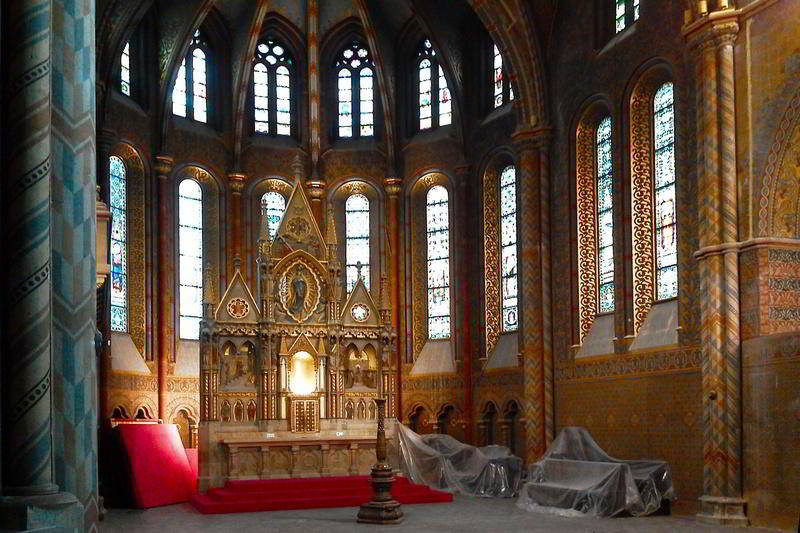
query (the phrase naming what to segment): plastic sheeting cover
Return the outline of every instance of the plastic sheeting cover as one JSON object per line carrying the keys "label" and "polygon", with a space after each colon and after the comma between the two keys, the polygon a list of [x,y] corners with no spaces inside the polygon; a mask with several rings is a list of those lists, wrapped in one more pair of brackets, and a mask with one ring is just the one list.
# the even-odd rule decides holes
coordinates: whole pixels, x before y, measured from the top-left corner
{"label": "plastic sheeting cover", "polygon": [[575,512],[601,517],[613,516],[625,511],[635,516],[651,514],[660,508],[663,499],[673,500],[675,496],[669,465],[662,461],[623,461],[611,457],[604,452],[584,428],[568,427],[561,431],[540,461],[529,467],[529,481],[521,488],[518,506],[528,510],[574,516]]}
{"label": "plastic sheeting cover", "polygon": [[419,435],[398,422],[398,430],[401,454],[401,467],[405,475],[415,483],[424,484],[433,488],[476,496],[493,497],[512,497],[518,492],[522,471],[522,460],[511,453],[507,447],[493,445],[479,448],[462,443],[448,435],[436,434]]}

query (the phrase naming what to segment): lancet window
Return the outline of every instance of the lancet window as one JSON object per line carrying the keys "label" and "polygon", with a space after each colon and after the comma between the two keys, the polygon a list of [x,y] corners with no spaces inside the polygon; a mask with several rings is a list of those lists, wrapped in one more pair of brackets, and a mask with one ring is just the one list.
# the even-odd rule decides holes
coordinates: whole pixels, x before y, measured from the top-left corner
{"label": "lancet window", "polygon": [[110,299],[111,331],[126,332],[128,328],[127,267],[127,189],[126,170],[123,160],[116,156],[109,156],[110,208],[112,215],[111,240],[111,284]]}
{"label": "lancet window", "polygon": [[179,237],[179,325],[180,339],[199,339],[199,323],[202,317],[203,285],[203,221],[202,217],[203,209],[203,198],[201,186],[193,179],[185,179],[179,183],[179,204],[178,209]]}
{"label": "lancet window", "polygon": [[370,278],[369,274],[370,254],[370,203],[368,198],[361,194],[352,194],[345,202],[346,248],[346,258],[347,292],[351,292],[357,283],[358,275],[358,263],[362,266],[361,272],[365,285],[369,289]]}
{"label": "lancet window", "polygon": [[172,92],[172,111],[174,115],[190,118],[199,122],[207,123],[208,119],[208,44],[200,30],[196,30],[188,51],[179,68]]}
{"label": "lancet window", "polygon": [[280,221],[285,211],[286,203],[284,196],[277,192],[273,191],[269,191],[262,195],[261,202],[261,212],[263,217],[266,217],[268,230],[268,237],[271,242],[276,236]]}
{"label": "lancet window", "polygon": [[127,96],[131,96],[131,63],[130,42],[127,42],[120,57],[120,83],[119,88],[121,93]]}
{"label": "lancet window", "polygon": [[292,79],[294,64],[285,46],[272,37],[268,37],[257,44],[253,68],[254,122],[254,131],[260,134],[291,135],[292,129]]}
{"label": "lancet window", "polygon": [[675,143],[673,86],[672,82],[666,82],[656,92],[653,100],[654,148],[654,197],[655,217],[654,224],[655,232],[656,290],[655,299],[659,300],[677,297],[677,242],[675,168]]}
{"label": "lancet window", "polygon": [[435,51],[429,39],[424,39],[420,45],[417,55],[418,93],[418,108],[419,129],[424,130],[439,126],[452,124],[452,101],[446,78]]}
{"label": "lancet window", "polygon": [[598,124],[596,136],[596,211],[598,236],[597,241],[598,287],[598,314],[614,311],[614,262],[613,187],[611,125],[611,117],[606,117]]}
{"label": "lancet window", "polygon": [[493,107],[496,108],[500,107],[507,102],[513,101],[514,97],[513,89],[510,82],[507,77],[502,56],[496,44],[492,43],[492,87]]}
{"label": "lancet window", "polygon": [[337,58],[334,69],[337,74],[337,119],[338,137],[343,138],[372,137],[375,133],[375,71],[372,58],[367,46],[356,40],[343,49]]}
{"label": "lancet window", "polygon": [[518,327],[518,269],[517,246],[517,203],[515,166],[507,166],[500,174],[500,214],[502,301],[502,328],[504,332],[516,331]]}
{"label": "lancet window", "polygon": [[429,339],[444,339],[450,337],[450,258],[449,235],[449,198],[447,190],[442,185],[435,185],[428,191],[426,200],[427,230],[427,272],[428,334]]}

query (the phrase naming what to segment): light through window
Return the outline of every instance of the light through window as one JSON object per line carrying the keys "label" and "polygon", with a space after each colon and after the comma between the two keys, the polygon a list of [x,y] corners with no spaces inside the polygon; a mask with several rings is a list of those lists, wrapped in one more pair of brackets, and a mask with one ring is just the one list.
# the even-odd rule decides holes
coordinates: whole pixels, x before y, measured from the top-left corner
{"label": "light through window", "polygon": [[427,238],[427,271],[428,335],[430,339],[444,339],[450,337],[450,291],[449,244],[449,199],[447,189],[437,184],[428,191],[426,200]]}
{"label": "light through window", "polygon": [[109,161],[110,199],[110,208],[112,216],[111,237],[111,282],[110,301],[111,327],[112,331],[126,332],[128,328],[127,305],[127,191],[126,170],[123,162],[118,156],[110,156]]}
{"label": "light through window", "polygon": [[190,117],[199,122],[208,123],[208,75],[207,52],[208,46],[203,35],[198,29],[194,35],[187,54],[180,65],[172,91],[172,111],[175,116]]}
{"label": "light through window", "polygon": [[361,41],[356,40],[347,45],[337,58],[334,69],[337,74],[337,93],[338,97],[337,124],[339,138],[372,137],[375,133],[375,85],[374,64],[368,48]]}
{"label": "light through window", "polygon": [[269,240],[272,241],[275,237],[282,217],[285,210],[286,201],[283,195],[274,191],[269,191],[262,196],[261,201],[261,209],[262,217],[266,217],[267,223]]}
{"label": "light through window", "polygon": [[611,117],[606,117],[598,125],[596,135],[596,206],[598,241],[597,245],[598,263],[598,313],[604,313],[614,311],[614,265],[613,208],[612,191],[613,187],[611,125]]}
{"label": "light through window", "polygon": [[677,297],[677,235],[675,185],[675,147],[674,124],[673,84],[669,82],[662,85],[655,94],[653,105],[654,129],[654,155],[655,175],[654,180],[655,214],[656,287],[656,300]]}
{"label": "light through window", "polygon": [[292,127],[292,70],[294,66],[293,61],[286,48],[274,38],[268,37],[259,42],[256,48],[253,71],[254,117],[254,129],[256,133],[268,133],[286,136],[291,135]]}
{"label": "light through window", "polygon": [[360,193],[349,196],[345,204],[346,246],[346,257],[347,291],[351,292],[357,283],[358,275],[358,262],[362,267],[361,272],[365,285],[369,290],[370,282],[369,270],[370,258],[370,206],[369,199]]}
{"label": "light through window", "polygon": [[430,40],[424,39],[420,45],[417,55],[417,78],[418,84],[417,93],[419,129],[424,130],[439,126],[452,124],[452,99],[443,68],[440,65],[435,51]]}
{"label": "light through window", "polygon": [[127,96],[131,96],[131,81],[130,58],[130,42],[127,42],[124,48],[121,56],[120,75],[120,91]]}
{"label": "light through window", "polygon": [[517,222],[516,175],[514,166],[508,166],[502,172],[500,178],[501,251],[502,305],[503,331],[516,331],[518,326],[518,271],[517,248]]}
{"label": "light through window", "polygon": [[202,218],[203,206],[202,191],[199,184],[195,180],[185,179],[179,184],[179,203],[178,210],[179,232],[179,324],[180,339],[199,339],[199,323],[202,317],[203,283],[203,223]]}

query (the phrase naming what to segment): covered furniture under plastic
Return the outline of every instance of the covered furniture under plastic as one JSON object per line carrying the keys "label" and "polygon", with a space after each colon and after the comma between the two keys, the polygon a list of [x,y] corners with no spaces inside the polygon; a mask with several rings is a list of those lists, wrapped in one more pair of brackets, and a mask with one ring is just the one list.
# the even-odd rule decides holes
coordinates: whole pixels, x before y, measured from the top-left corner
{"label": "covered furniture under plastic", "polygon": [[601,517],[608,517],[624,512],[637,516],[648,515],[661,508],[662,500],[673,500],[675,495],[669,466],[666,462],[641,460],[631,461],[618,460],[607,455],[584,428],[567,427],[560,432],[540,461],[530,467],[528,482],[521,487],[518,505],[524,509],[566,515],[586,514]]}
{"label": "covered furniture under plastic", "polygon": [[508,448],[501,446],[488,446],[479,448],[462,443],[450,436],[439,434],[419,435],[398,422],[398,431],[401,454],[401,469],[415,483],[427,485],[432,488],[458,492],[469,495],[489,497],[512,497],[518,492],[522,470],[522,460],[511,453]]}

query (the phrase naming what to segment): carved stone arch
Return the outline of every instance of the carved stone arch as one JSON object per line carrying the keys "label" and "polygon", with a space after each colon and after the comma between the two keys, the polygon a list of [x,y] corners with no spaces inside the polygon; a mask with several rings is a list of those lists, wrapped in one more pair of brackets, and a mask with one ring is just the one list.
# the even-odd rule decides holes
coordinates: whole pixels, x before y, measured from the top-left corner
{"label": "carved stone arch", "polygon": [[111,410],[109,417],[112,418],[130,419],[131,418],[126,409],[124,405],[120,404],[116,404]]}
{"label": "carved stone arch", "polygon": [[142,404],[137,407],[134,412],[134,418],[139,419],[146,419],[150,420],[155,419],[154,412],[148,405]]}
{"label": "carved stone arch", "polygon": [[370,399],[368,407],[368,418],[371,420],[375,420],[377,416],[377,406],[375,401]]}
{"label": "carved stone arch", "polygon": [[[174,246],[173,253],[175,258],[179,258],[179,211],[178,207],[179,185],[185,179],[192,179],[200,185],[202,193],[203,209],[203,258],[204,268],[210,267],[210,274],[204,275],[203,292],[205,298],[214,301],[221,293],[221,289],[226,286],[228,277],[221,280],[220,272],[225,265],[223,259],[226,255],[222,244],[224,236],[221,231],[225,222],[224,188],[220,179],[208,169],[194,163],[185,163],[176,166],[172,174],[174,191],[173,196],[175,203],[174,230]],[[173,291],[178,294],[180,279],[176,273]],[[176,321],[179,310],[176,304]]]}
{"label": "carved stone arch", "polygon": [[[145,245],[146,225],[146,215],[147,181],[149,169],[142,156],[143,152],[127,141],[122,141],[113,148],[109,155],[119,157],[124,163],[126,174],[126,229],[128,332],[139,353],[147,360],[152,360],[151,343],[147,341],[145,304],[146,300],[146,249]],[[107,175],[104,179],[110,179]]]}
{"label": "carved stone arch", "polygon": [[199,421],[199,401],[195,398],[184,396],[183,396],[172,399],[167,406],[165,412],[169,413],[168,420],[173,419],[181,410],[185,411],[188,417],[196,422]]}
{"label": "carved stone arch", "polygon": [[[669,64],[662,60],[654,60],[642,66],[632,80],[632,84],[629,90],[629,108],[628,112],[630,159],[631,231],[632,254],[633,334],[637,334],[649,312],[655,297],[655,267],[654,230],[655,202],[653,190],[654,184],[654,147],[653,101],[656,91],[665,83],[673,81],[674,77]],[[676,154],[675,160],[677,173],[678,155]],[[676,128],[675,134],[676,140],[679,133]]]}
{"label": "carved stone arch", "polygon": [[[575,134],[575,183],[571,195],[575,198],[576,212],[577,271],[578,277],[575,292],[578,311],[577,330],[577,342],[581,343],[589,331],[597,314],[598,300],[597,248],[596,191],[596,133],[599,122],[606,116],[612,116],[611,107],[602,97],[592,97],[582,106],[573,130]],[[619,257],[618,252],[615,256],[615,263]]]}
{"label": "carved stone arch", "polygon": [[131,418],[135,412],[134,403],[132,403],[126,395],[117,393],[109,398],[108,405],[111,406],[107,412],[107,417],[112,417],[114,411],[118,409],[125,415],[124,418]]}
{"label": "carved stone arch", "polygon": [[[433,186],[441,185],[448,191],[450,242],[456,242],[455,227],[455,214],[457,210],[455,185],[451,177],[443,172],[434,170],[422,174],[407,184],[407,201],[411,214],[411,266],[407,285],[410,289],[409,297],[412,310],[412,337],[406,362],[412,363],[418,357],[428,338],[427,303],[427,262],[426,211],[427,193]],[[455,260],[451,254],[450,269],[451,291],[454,289],[455,281]],[[454,299],[451,292],[451,318],[454,315]],[[451,319],[451,333],[454,324]]]}
{"label": "carved stone arch", "polygon": [[800,238],[800,83],[790,89],[795,93],[790,96],[777,125],[773,141],[766,159],[759,196],[758,236],[796,239]]}
{"label": "carved stone arch", "polygon": [[364,399],[360,399],[357,404],[356,413],[356,418],[360,420],[363,420],[367,418],[366,415],[366,403]]}
{"label": "carved stone arch", "polygon": [[346,419],[355,419],[355,405],[352,400],[348,399],[344,407],[344,414]]}
{"label": "carved stone arch", "polygon": [[416,401],[411,404],[412,406],[406,413],[406,425],[415,432],[419,433],[422,428],[428,421],[427,419],[434,413],[426,402],[422,401]]}
{"label": "carved stone arch", "polygon": [[500,174],[508,165],[515,166],[514,154],[510,147],[504,146],[493,150],[486,155],[480,165],[483,203],[483,241],[484,263],[484,285],[485,349],[484,357],[488,357],[494,349],[502,330],[502,265],[500,215]]}
{"label": "carved stone arch", "polygon": [[145,395],[141,395],[136,397],[133,401],[127,404],[133,408],[129,411],[135,419],[137,412],[142,408],[149,418],[155,418],[155,416],[158,412],[157,402],[151,397]]}

